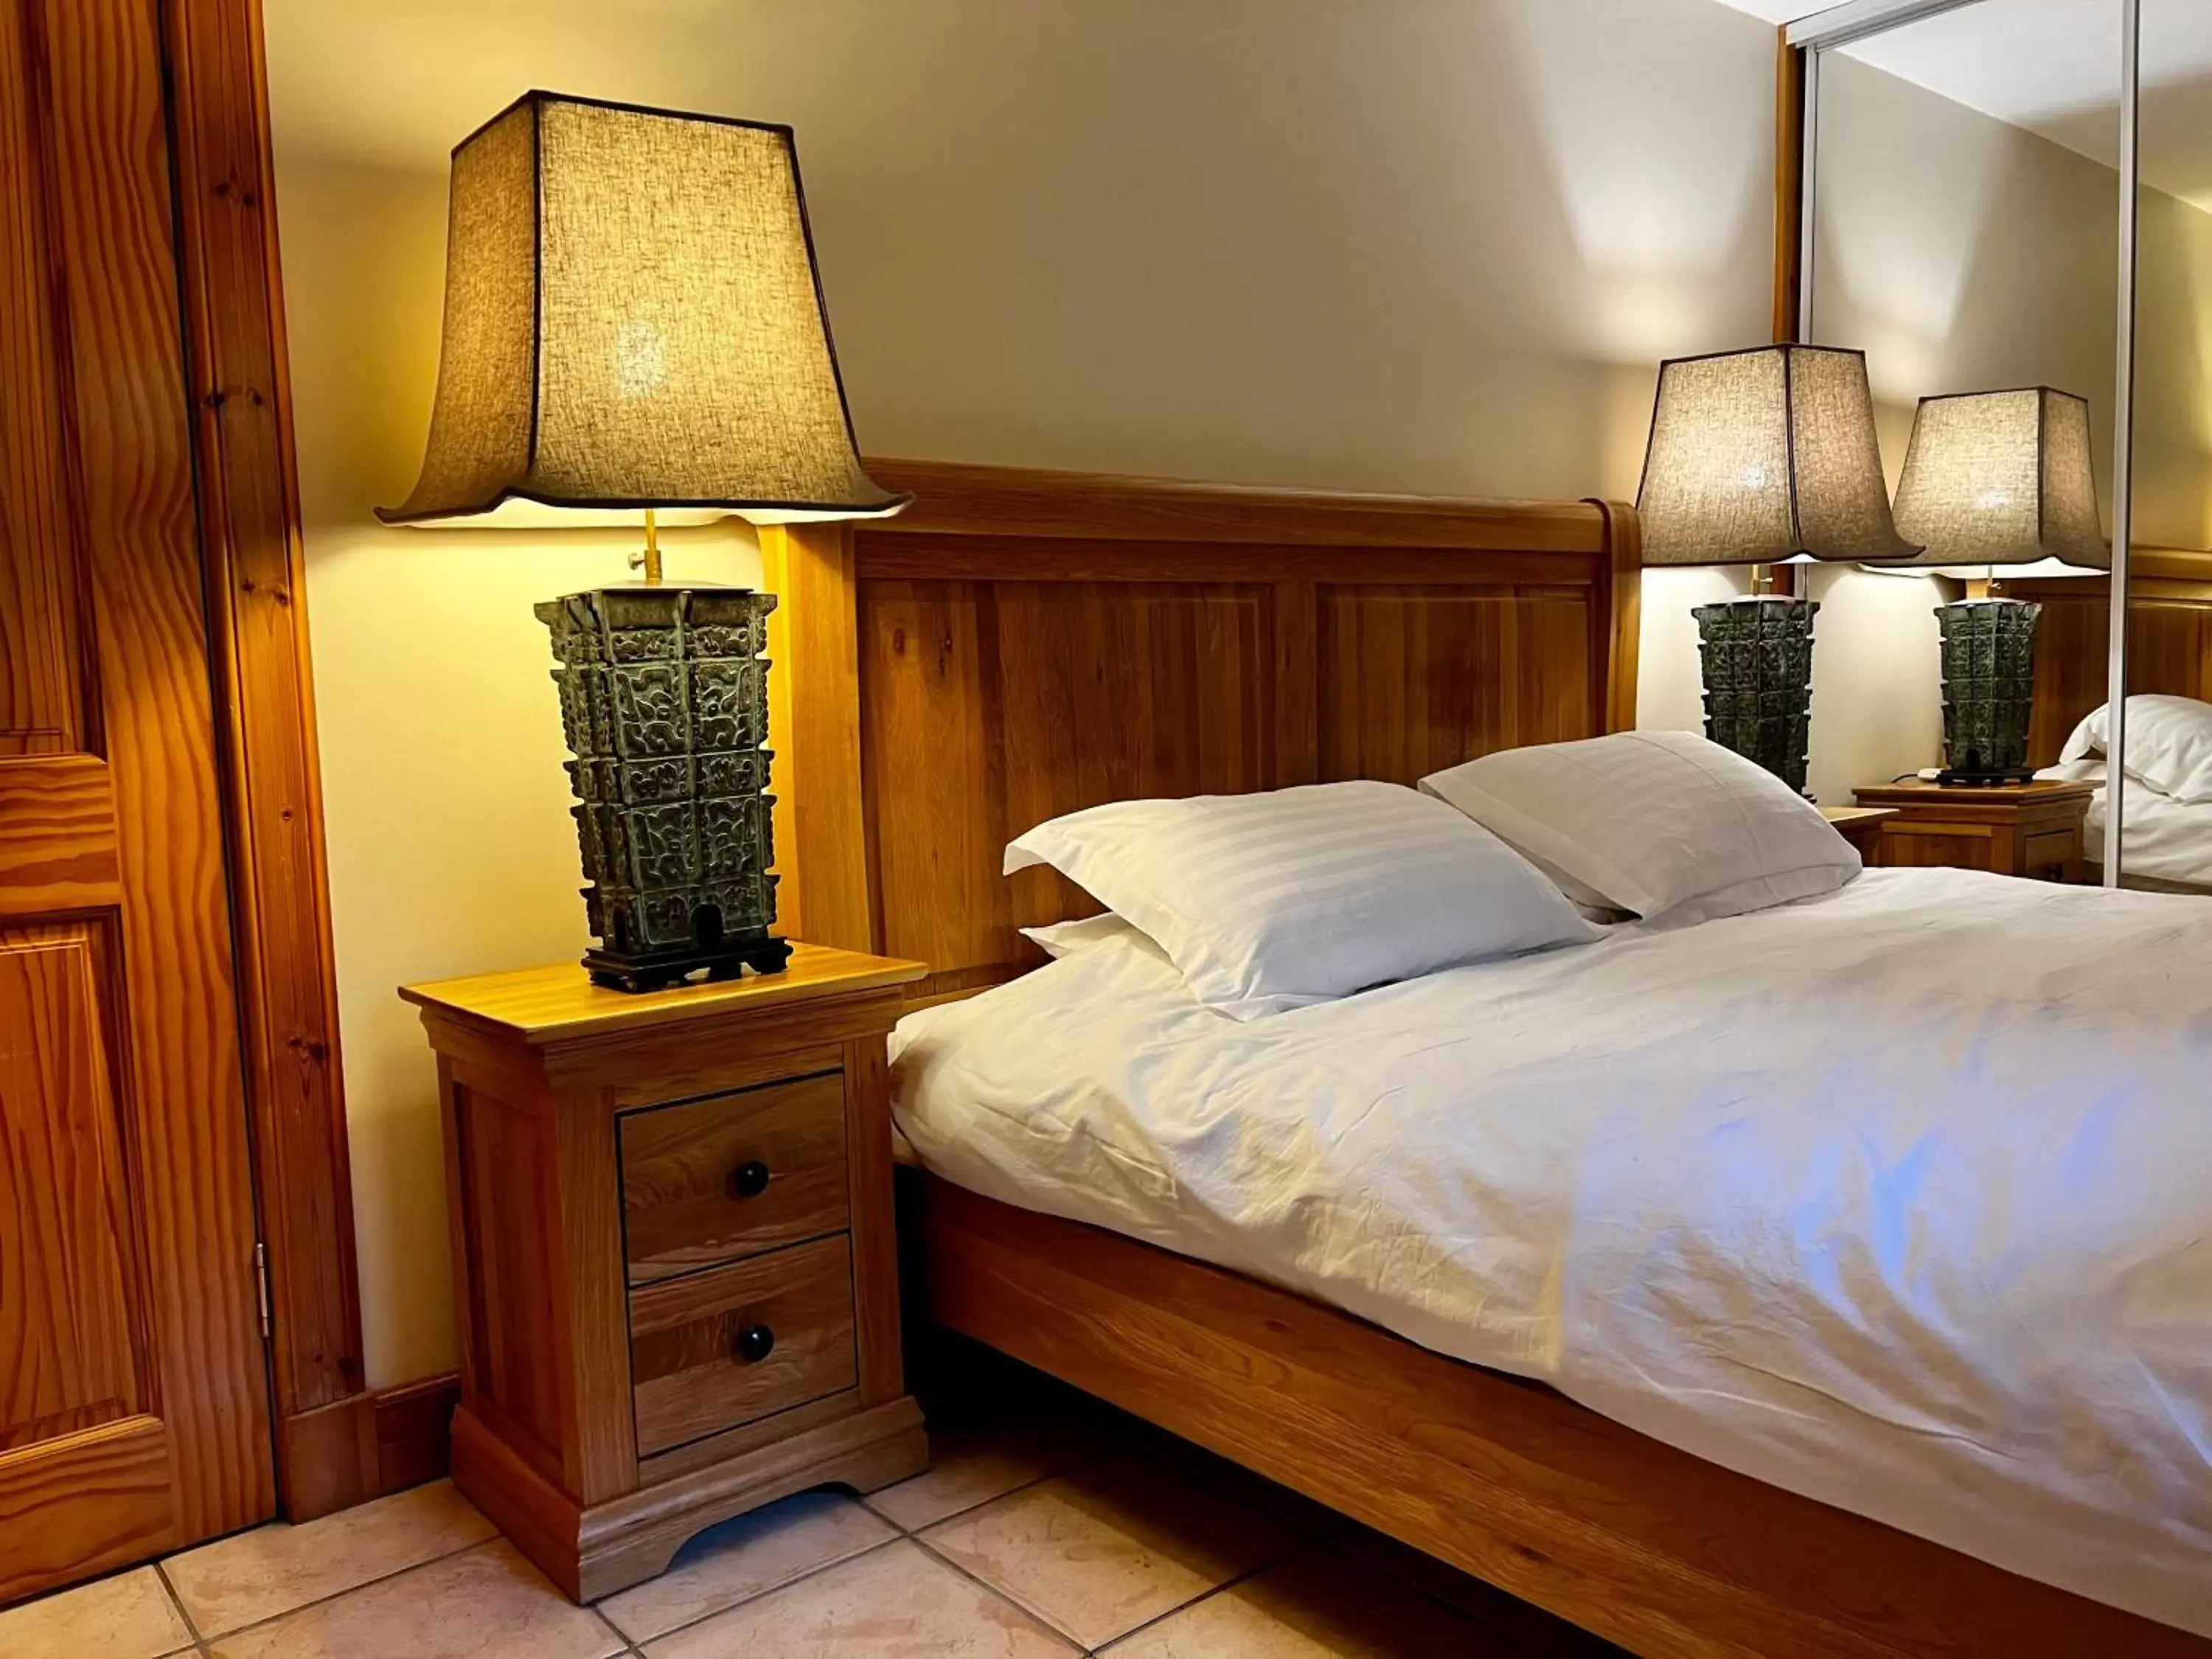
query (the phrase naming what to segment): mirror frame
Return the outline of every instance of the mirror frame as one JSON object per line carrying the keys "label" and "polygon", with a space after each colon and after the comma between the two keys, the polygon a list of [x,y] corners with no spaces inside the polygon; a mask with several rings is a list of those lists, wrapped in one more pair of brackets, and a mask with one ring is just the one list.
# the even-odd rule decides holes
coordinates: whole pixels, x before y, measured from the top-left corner
{"label": "mirror frame", "polygon": [[[1842,3],[1779,27],[1775,168],[1774,335],[1778,343],[1799,340],[1814,305],[1820,64],[1827,52],[1985,0],[1846,0]],[[2113,529],[2108,678],[2107,835],[2102,880],[2107,888],[2118,887],[2124,864],[2129,598],[2132,542],[2134,392],[2136,342],[2136,240],[2140,180],[2139,93],[2142,0],[2116,0],[2120,13],[2121,63],[2116,380],[2114,392]]]}

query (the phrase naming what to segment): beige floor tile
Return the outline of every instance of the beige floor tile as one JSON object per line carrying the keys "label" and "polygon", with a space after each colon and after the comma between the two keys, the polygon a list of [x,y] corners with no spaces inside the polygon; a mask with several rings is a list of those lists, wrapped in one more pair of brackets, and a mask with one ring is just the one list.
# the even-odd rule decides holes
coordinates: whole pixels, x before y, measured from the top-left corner
{"label": "beige floor tile", "polygon": [[1094,1438],[1074,1421],[1048,1418],[996,1425],[956,1425],[941,1430],[933,1425],[930,1436],[931,1467],[925,1474],[867,1496],[865,1502],[898,1525],[915,1531],[1071,1466],[1094,1448]]}
{"label": "beige floor tile", "polygon": [[185,1553],[163,1564],[179,1599],[204,1637],[213,1638],[461,1549],[492,1536],[495,1528],[445,1480],[440,1480],[297,1526],[269,1526]]}
{"label": "beige floor tile", "polygon": [[897,1534],[896,1528],[842,1494],[811,1492],[726,1522],[687,1543],[666,1574],[600,1601],[599,1609],[630,1639],[641,1642],[772,1589],[802,1574],[861,1553]]}
{"label": "beige floor tile", "polygon": [[1030,1486],[941,1524],[922,1535],[930,1547],[1088,1648],[1100,1645],[1295,1547],[1304,1534],[1276,1515],[1237,1502],[1161,1466],[1137,1461],[1105,1460]]}
{"label": "beige floor tile", "polygon": [[907,1541],[899,1541],[814,1575],[645,1647],[647,1659],[1070,1659],[1075,1650],[1016,1607]]}
{"label": "beige floor tile", "polygon": [[622,1650],[625,1644],[594,1611],[574,1606],[502,1539],[361,1588],[210,1644],[216,1659],[604,1659]]}
{"label": "beige floor tile", "polygon": [[192,1638],[152,1567],[143,1567],[0,1611],[0,1654],[9,1659],[153,1659],[192,1647]]}
{"label": "beige floor tile", "polygon": [[1114,1659],[1427,1659],[1449,1654],[1455,1659],[1520,1659],[1526,1650],[1491,1628],[1327,1546],[1318,1546],[1146,1627],[1103,1650]]}

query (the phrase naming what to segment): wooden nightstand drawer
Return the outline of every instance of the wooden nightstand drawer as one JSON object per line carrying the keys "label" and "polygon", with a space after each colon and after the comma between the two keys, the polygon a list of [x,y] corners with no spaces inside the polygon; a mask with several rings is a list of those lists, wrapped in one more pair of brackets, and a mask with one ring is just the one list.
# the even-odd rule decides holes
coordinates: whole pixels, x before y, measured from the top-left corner
{"label": "wooden nightstand drawer", "polygon": [[638,1452],[641,1458],[855,1385],[856,1369],[850,1252],[845,1237],[824,1239],[642,1289],[630,1297],[632,1370]]}
{"label": "wooden nightstand drawer", "polygon": [[846,1230],[849,1214],[842,1077],[831,1073],[625,1115],[619,1121],[627,1270],[630,1284],[640,1285]]}

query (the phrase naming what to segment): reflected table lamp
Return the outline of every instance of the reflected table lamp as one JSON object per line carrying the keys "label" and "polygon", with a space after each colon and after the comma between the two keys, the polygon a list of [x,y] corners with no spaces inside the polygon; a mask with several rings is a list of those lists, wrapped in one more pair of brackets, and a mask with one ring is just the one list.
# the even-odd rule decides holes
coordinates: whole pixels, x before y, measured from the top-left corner
{"label": "reflected table lamp", "polygon": [[657,515],[671,509],[768,522],[888,515],[907,504],[869,479],[859,460],[819,288],[790,129],[782,126],[651,110],[532,91],[462,143],[453,153],[443,344],[421,480],[386,523],[643,522],[642,581],[569,594],[536,607],[550,632],[593,947],[583,959],[595,982],[629,991],[784,966],[791,947],[776,936],[764,646],[775,597],[747,588],[664,584]]}
{"label": "reflected table lamp", "polygon": [[2092,459],[2088,404],[2081,398],[2045,386],[1928,398],[1920,402],[1893,508],[1899,530],[1925,550],[1904,570],[1950,575],[1968,584],[1966,599],[1938,606],[1946,762],[1938,781],[1962,785],[2024,781],[2033,776],[2028,758],[2040,605],[1996,593],[2002,578],[2094,576],[2111,569],[2100,517]]}
{"label": "reflected table lamp", "polygon": [[1807,784],[1814,601],[1765,592],[1765,566],[1817,561],[1887,562],[1910,559],[1917,551],[1894,528],[1881,466],[1863,352],[1785,344],[1663,362],[1638,500],[1646,566],[1753,565],[1754,593],[1697,608],[1706,736],[1758,763],[1802,793]]}

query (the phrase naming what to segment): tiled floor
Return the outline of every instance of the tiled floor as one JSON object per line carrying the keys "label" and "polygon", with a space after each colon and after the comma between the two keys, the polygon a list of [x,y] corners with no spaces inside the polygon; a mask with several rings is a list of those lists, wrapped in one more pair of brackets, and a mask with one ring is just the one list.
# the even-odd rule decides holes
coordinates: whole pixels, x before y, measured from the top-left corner
{"label": "tiled floor", "polygon": [[1474,1658],[1604,1655],[1615,1650],[1188,1446],[1097,1409],[1063,1406],[988,1427],[939,1427],[930,1473],[860,1501],[829,1492],[806,1493],[717,1528],[690,1543],[667,1574],[584,1609],[571,1605],[444,1481],[300,1527],[270,1526],[0,1613],[0,1654],[9,1659],[155,1659],[175,1653],[229,1659],[1042,1659],[1094,1652],[1121,1659],[1315,1659],[1333,1655]]}

